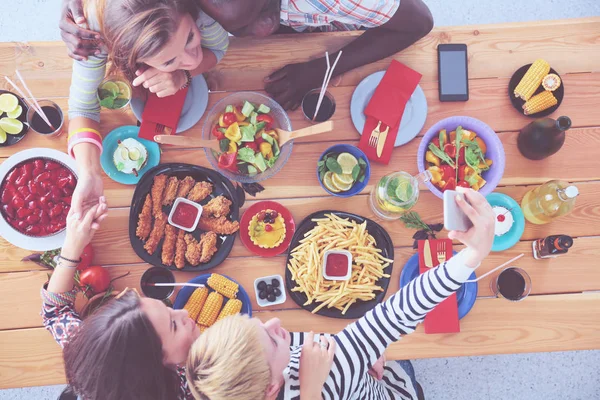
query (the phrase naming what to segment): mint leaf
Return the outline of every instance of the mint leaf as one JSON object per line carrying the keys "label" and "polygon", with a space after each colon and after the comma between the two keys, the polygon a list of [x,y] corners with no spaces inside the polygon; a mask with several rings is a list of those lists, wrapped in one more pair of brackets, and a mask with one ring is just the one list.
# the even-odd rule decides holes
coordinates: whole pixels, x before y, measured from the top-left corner
{"label": "mint leaf", "polygon": [[116,108],[121,108],[125,106],[129,100],[121,98],[116,98],[115,100],[114,98],[113,107]]}
{"label": "mint leaf", "polygon": [[114,98],[110,97],[106,97],[108,98],[105,98],[100,101],[100,105],[103,107],[111,109],[114,108]]}
{"label": "mint leaf", "polygon": [[335,173],[339,174],[343,174],[343,171],[336,159],[332,158],[328,158],[326,162],[326,165],[329,170]]}
{"label": "mint leaf", "polygon": [[352,172],[352,177],[355,182],[357,180],[359,175],[361,171],[361,168],[359,164],[358,164],[354,166]]}

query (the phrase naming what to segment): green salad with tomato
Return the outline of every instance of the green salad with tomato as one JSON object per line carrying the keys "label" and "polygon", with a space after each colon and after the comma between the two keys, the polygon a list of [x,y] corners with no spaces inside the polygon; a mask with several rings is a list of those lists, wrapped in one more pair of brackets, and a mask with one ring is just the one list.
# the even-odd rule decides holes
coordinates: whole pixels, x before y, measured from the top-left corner
{"label": "green salad with tomato", "polygon": [[218,159],[219,168],[240,174],[251,176],[261,173],[274,166],[280,154],[279,137],[273,126],[274,120],[270,113],[270,108],[263,104],[257,106],[245,100],[244,105],[228,105],[218,119],[212,130],[212,135],[219,141],[220,151]]}

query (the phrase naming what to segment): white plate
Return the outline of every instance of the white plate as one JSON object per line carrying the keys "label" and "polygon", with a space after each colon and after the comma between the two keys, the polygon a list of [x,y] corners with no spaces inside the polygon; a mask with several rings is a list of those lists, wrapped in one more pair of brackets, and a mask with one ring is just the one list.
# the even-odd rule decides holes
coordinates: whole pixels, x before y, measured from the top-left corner
{"label": "white plate", "polygon": [[[66,236],[66,230],[47,237],[35,237],[24,235],[13,228],[7,223],[3,217],[0,217],[0,235],[11,244],[26,250],[35,251],[42,251],[53,250],[62,247]],[[11,170],[17,165],[27,160],[37,158],[44,158],[56,161],[66,166],[78,177],[76,162],[66,154],[57,150],[42,148],[34,148],[19,152],[10,157],[0,165],[0,184],[2,184],[7,174]]]}
{"label": "white plate", "polygon": [[[415,90],[407,103],[404,111],[395,143],[395,147],[403,145],[409,142],[417,136],[423,127],[426,120],[428,107],[424,92],[418,84]],[[351,99],[351,117],[354,125],[361,136],[366,120],[364,110],[369,102],[375,90],[385,74],[385,71],[378,71],[364,78],[356,88]]]}

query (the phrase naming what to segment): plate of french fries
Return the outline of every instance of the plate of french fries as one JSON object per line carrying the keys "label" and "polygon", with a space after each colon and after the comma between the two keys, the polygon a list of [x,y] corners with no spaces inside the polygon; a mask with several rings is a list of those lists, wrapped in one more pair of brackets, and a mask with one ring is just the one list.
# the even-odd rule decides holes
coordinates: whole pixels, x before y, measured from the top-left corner
{"label": "plate of french fries", "polygon": [[[286,264],[286,286],[291,298],[304,309],[313,313],[329,317],[353,319],[361,317],[383,300],[389,284],[394,258],[393,244],[387,232],[378,224],[366,218],[350,213],[338,211],[319,211],[305,218],[297,228],[291,243]],[[323,276],[323,256],[327,250],[348,250],[352,255],[352,269],[351,278],[346,281],[326,280]]]}
{"label": "plate of french fries", "polygon": [[525,65],[517,70],[513,75],[509,83],[508,92],[513,107],[523,115],[534,118],[545,117],[555,111],[561,105],[564,95],[564,83],[557,71],[553,69],[547,61],[543,59],[537,59],[531,64]]}
{"label": "plate of french fries", "polygon": [[203,274],[191,279],[188,283],[202,284],[206,287],[200,288],[185,286],[178,293],[173,306],[174,309],[186,309],[190,318],[194,320],[202,332],[218,321],[230,315],[234,315],[240,313],[252,316],[252,305],[249,297],[244,288],[231,278],[219,274],[214,273],[210,274]]}

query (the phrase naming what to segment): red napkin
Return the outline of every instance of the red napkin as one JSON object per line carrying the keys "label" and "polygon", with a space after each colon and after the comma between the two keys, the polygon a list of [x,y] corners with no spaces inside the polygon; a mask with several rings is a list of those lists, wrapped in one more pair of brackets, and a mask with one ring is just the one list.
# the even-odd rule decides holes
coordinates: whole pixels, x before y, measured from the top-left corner
{"label": "red napkin", "polygon": [[[460,327],[458,313],[458,307],[456,293],[454,293],[438,305],[426,315],[424,322],[425,333],[431,334],[436,333],[453,333],[460,332]],[[440,239],[438,240],[430,240],[430,247],[432,255],[432,259],[434,267],[438,265],[437,252],[438,244],[445,242],[446,258],[448,261],[452,256],[452,241],[448,239]],[[424,257],[424,249],[425,241],[419,241],[418,243],[420,274],[430,269],[425,266]]]}
{"label": "red napkin", "polygon": [[[422,75],[401,63],[393,60],[364,111],[366,120],[359,146],[370,160],[376,161],[385,164],[389,163],[401,120],[406,104],[419,83]],[[381,158],[377,157],[376,149],[368,145],[371,132],[376,128],[379,121],[383,122],[379,130],[383,132],[388,125],[389,130]]]}
{"label": "red napkin", "polygon": [[[157,135],[156,130],[156,125],[161,124],[171,129],[171,134],[175,134],[187,93],[189,88],[185,88],[168,97],[159,98],[155,93],[149,93],[142,116],[142,121],[138,137],[152,141],[154,141],[154,136]],[[169,134],[167,131],[163,134]]]}

